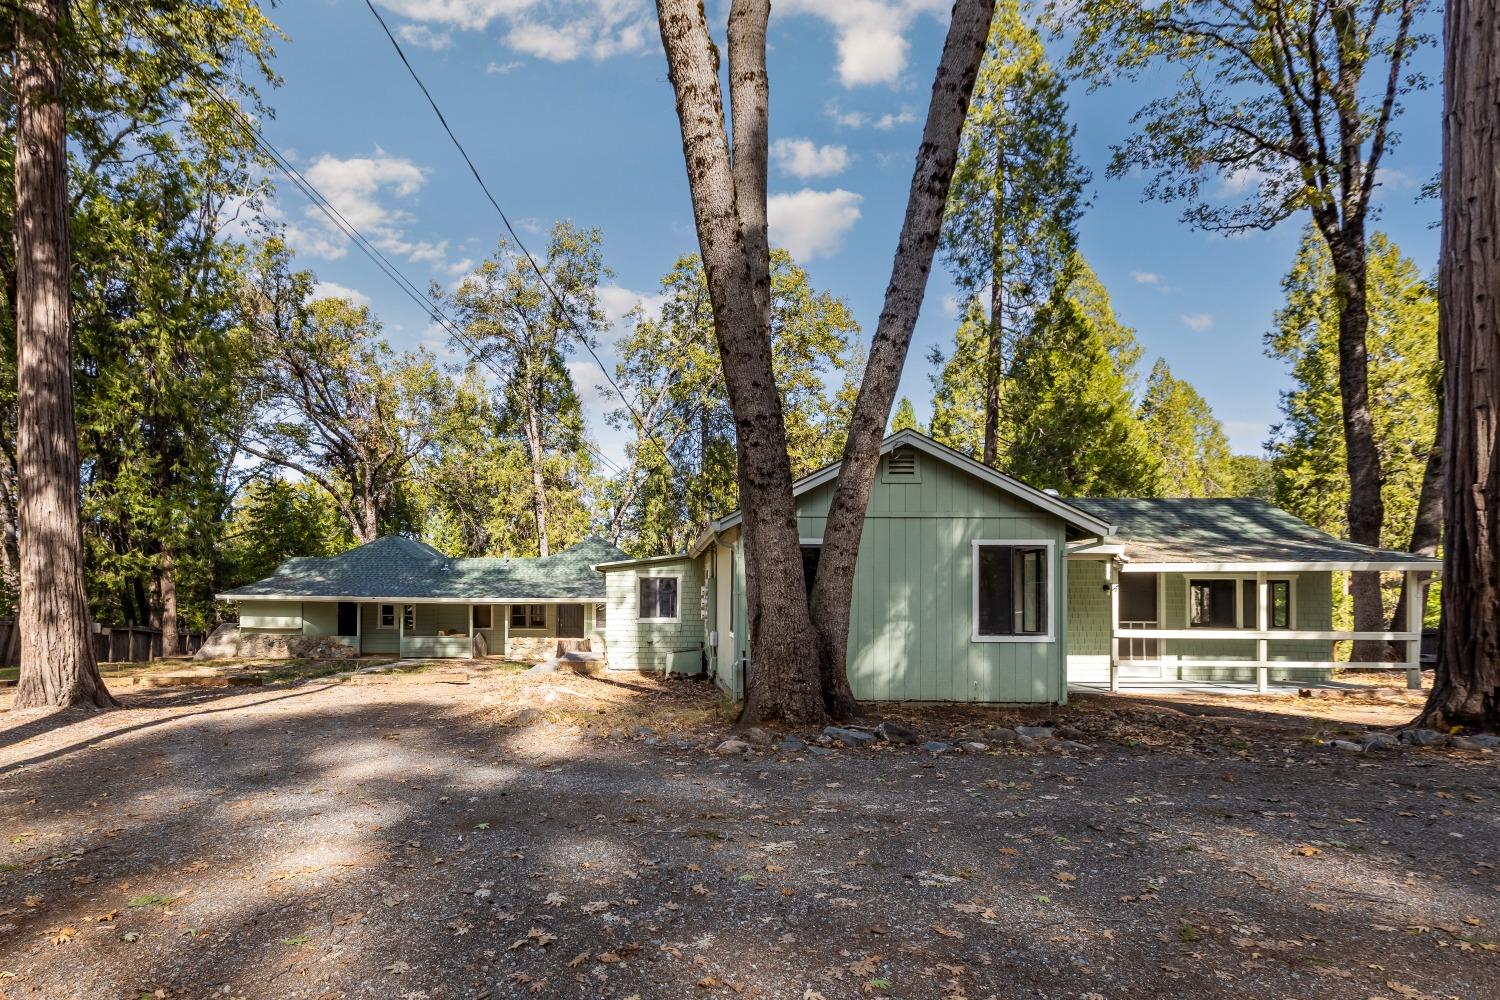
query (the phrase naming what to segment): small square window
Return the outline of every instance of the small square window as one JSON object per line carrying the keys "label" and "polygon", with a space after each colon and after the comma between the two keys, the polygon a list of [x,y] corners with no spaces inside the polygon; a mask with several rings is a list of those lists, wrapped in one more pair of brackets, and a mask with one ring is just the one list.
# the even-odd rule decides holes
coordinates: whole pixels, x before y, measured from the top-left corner
{"label": "small square window", "polygon": [[379,606],[379,628],[386,629],[394,629],[396,625],[395,605],[391,604],[383,604]]}
{"label": "small square window", "polygon": [[473,624],[476,629],[488,629],[492,627],[492,606],[487,604],[473,606]]}
{"label": "small square window", "polygon": [[544,629],[546,625],[546,605],[512,605],[510,612],[510,627],[518,629]]}
{"label": "small square window", "polygon": [[642,620],[677,620],[678,582],[677,577],[644,577],[639,580],[638,598],[638,618]]}

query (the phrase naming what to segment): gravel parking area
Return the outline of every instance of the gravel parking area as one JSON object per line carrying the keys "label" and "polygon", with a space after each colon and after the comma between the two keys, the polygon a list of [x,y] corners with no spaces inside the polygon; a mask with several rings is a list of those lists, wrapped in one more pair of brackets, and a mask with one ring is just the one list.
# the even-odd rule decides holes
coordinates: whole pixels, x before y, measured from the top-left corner
{"label": "gravel parking area", "polygon": [[1500,784],[1493,752],[1410,748],[1352,754],[1321,745],[1331,735],[1354,736],[1386,709],[1366,705],[1354,722],[1327,703],[1088,698],[1057,714],[884,707],[914,729],[959,744],[1006,724],[1055,721],[1085,748],[987,743],[984,751],[932,753],[913,746],[807,747],[715,755],[729,728],[706,685],[649,680],[477,673],[464,684],[414,675],[361,685],[320,680],[255,689],[126,691],[124,710],[84,717],[0,717],[0,998],[496,998],[500,997],[1055,998],[1493,998],[1500,995]]}

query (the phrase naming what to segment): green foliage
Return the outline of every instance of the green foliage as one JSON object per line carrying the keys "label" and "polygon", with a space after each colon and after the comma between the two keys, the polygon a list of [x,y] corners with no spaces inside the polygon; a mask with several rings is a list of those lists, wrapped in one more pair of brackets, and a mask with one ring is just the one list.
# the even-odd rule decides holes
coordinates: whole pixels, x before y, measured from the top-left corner
{"label": "green foliage", "polygon": [[[720,365],[706,283],[697,256],[683,256],[661,281],[665,299],[659,318],[638,317],[630,336],[622,343],[616,382],[635,401],[654,441],[639,435],[631,446],[631,474],[611,486],[611,533],[629,551],[648,554],[681,550],[713,518],[738,506],[734,427]],[[782,396],[793,475],[799,477],[839,458],[863,367],[857,326],[844,300],[813,288],[806,272],[782,249],[771,253],[773,365]],[[622,409],[609,418],[617,426],[634,427],[634,419]],[[836,372],[844,375],[840,388],[830,395],[827,385]]]}
{"label": "green foliage", "polygon": [[1229,495],[1243,497],[1251,497],[1275,503],[1275,471],[1272,462],[1263,456],[1253,455],[1232,455],[1230,459],[1231,484]]}
{"label": "green foliage", "polygon": [[903,395],[899,400],[893,414],[889,430],[893,433],[903,430],[910,429],[924,433],[916,417],[914,405],[909,397]]}
{"label": "green foliage", "polygon": [[1102,329],[1069,293],[1060,288],[1034,317],[1031,330],[1018,347],[1014,372],[1005,394],[1004,421],[1012,436],[1000,465],[1002,470],[1035,487],[1056,489],[1065,496],[1149,496],[1157,493],[1160,471],[1134,413],[1126,374],[1117,367]]}
{"label": "green foliage", "polygon": [[[481,532],[471,490],[467,514],[440,503],[438,513],[446,546],[472,554],[547,554],[580,540],[594,529],[590,498],[599,489],[586,436],[582,405],[566,362],[582,338],[591,343],[608,325],[598,298],[598,286],[611,274],[603,264],[601,231],[581,229],[565,221],[555,224],[540,265],[561,306],[526,259],[514,253],[503,238],[493,253],[451,295],[433,294],[448,304],[487,362],[500,372],[512,373],[491,404],[479,405],[477,383],[469,382],[467,409],[453,426],[459,437],[445,442],[433,468],[462,473],[454,462],[473,459],[494,462],[492,469],[473,470],[481,480],[476,492],[498,498],[483,519],[489,526]],[[518,492],[529,503],[530,519],[518,517],[508,500]],[[488,420],[500,440],[486,445],[474,436]]]}
{"label": "green foliage", "polygon": [[[1283,282],[1287,305],[1276,314],[1276,328],[1265,337],[1269,354],[1288,363],[1295,386],[1281,396],[1282,421],[1273,428],[1270,451],[1275,472],[1275,502],[1312,524],[1335,534],[1344,534],[1348,489],[1338,376],[1338,295],[1331,264],[1321,239],[1310,230],[1305,233],[1297,258]],[[1381,544],[1403,550],[1409,542],[1427,459],[1435,438],[1441,369],[1437,353],[1437,304],[1434,288],[1390,239],[1378,231],[1370,238],[1367,250],[1369,331],[1370,401],[1383,474],[1386,515]]]}
{"label": "green foliage", "polygon": [[354,544],[354,537],[344,519],[324,491],[305,480],[290,480],[276,476],[260,476],[249,481],[237,496],[229,514],[221,560],[222,587],[232,588],[269,576],[283,560],[297,556],[325,556],[344,551]]}
{"label": "green foliage", "polygon": [[[983,326],[983,349],[973,342],[980,331],[960,329],[960,354],[978,350],[985,360],[975,368],[964,358],[963,369],[980,372],[978,434],[985,436],[985,415],[996,412],[998,387],[1007,379],[1035,310],[1050,296],[1076,251],[1076,224],[1084,206],[1083,189],[1091,177],[1073,155],[1074,127],[1069,124],[1063,82],[1048,63],[1040,38],[1023,15],[1018,0],[1001,0],[997,7],[966,121],[945,215],[940,245],[956,284],[967,300],[962,326]],[[944,432],[967,440],[976,430],[954,425]],[[972,387],[961,394],[965,411],[975,405]]]}
{"label": "green foliage", "polygon": [[1207,402],[1189,383],[1173,376],[1165,360],[1158,360],[1149,375],[1140,406],[1140,417],[1151,452],[1160,463],[1162,495],[1174,497],[1215,497],[1239,495],[1235,469],[1226,435]]}

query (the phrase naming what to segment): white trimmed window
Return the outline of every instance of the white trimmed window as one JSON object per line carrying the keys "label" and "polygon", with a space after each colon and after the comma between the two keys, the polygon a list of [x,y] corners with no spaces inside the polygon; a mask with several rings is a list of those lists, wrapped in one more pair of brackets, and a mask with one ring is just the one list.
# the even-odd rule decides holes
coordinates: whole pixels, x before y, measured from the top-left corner
{"label": "white trimmed window", "polygon": [[607,621],[607,604],[603,603],[596,603],[594,606],[594,630],[602,630],[606,627]]}
{"label": "white trimmed window", "polygon": [[408,632],[414,632],[416,628],[416,606],[412,604],[407,604],[403,606],[403,629]]}
{"label": "white trimmed window", "polygon": [[662,576],[658,577],[641,577],[638,581],[638,621],[660,621],[665,622],[678,620],[678,598],[680,578],[673,576]]}
{"label": "white trimmed window", "polygon": [[476,629],[491,629],[493,620],[492,613],[492,606],[487,604],[483,604],[473,606],[473,627]]}
{"label": "white trimmed window", "polygon": [[546,606],[539,604],[531,605],[512,605],[510,611],[510,627],[518,629],[544,629],[546,625]]}
{"label": "white trimmed window", "polygon": [[379,613],[378,628],[385,629],[392,629],[396,628],[396,613],[394,604],[383,604],[379,606]]}
{"label": "white trimmed window", "polygon": [[1053,641],[1050,584],[1052,543],[1048,541],[976,540],[973,544],[973,641]]}
{"label": "white trimmed window", "polygon": [[[1258,624],[1257,581],[1252,577],[1206,577],[1188,579],[1188,627],[1226,629],[1256,629]],[[1294,626],[1295,610],[1293,580],[1283,578],[1266,580],[1268,628],[1274,630],[1291,630]]]}

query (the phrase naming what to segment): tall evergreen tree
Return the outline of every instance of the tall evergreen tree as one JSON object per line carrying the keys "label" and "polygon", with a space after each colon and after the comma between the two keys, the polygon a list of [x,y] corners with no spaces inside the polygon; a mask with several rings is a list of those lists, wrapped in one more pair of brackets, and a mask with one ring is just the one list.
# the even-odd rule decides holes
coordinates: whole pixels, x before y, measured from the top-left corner
{"label": "tall evergreen tree", "polygon": [[1036,487],[1055,489],[1066,496],[1151,496],[1157,492],[1160,470],[1134,412],[1126,374],[1118,368],[1100,325],[1088,316],[1077,300],[1060,289],[1032,318],[1030,331],[1019,342],[1013,372],[1006,389],[1003,416],[1012,438],[999,463],[1002,470]]}
{"label": "tall evergreen tree", "polygon": [[1238,480],[1227,437],[1206,400],[1187,382],[1173,376],[1166,362],[1158,359],[1148,378],[1139,408],[1140,417],[1151,452],[1160,463],[1162,495],[1174,497],[1214,497],[1234,495]]}
{"label": "tall evergreen tree", "polygon": [[908,429],[915,430],[921,433],[925,433],[917,420],[914,406],[910,398],[903,395],[898,402],[892,417],[890,429],[892,433]]}
{"label": "tall evergreen tree", "polygon": [[994,466],[1003,448],[1000,421],[1003,386],[1034,311],[1046,301],[1076,248],[1076,224],[1083,207],[1083,190],[1091,175],[1074,157],[1063,82],[1049,64],[1037,32],[1024,18],[1019,0],[999,0],[991,24],[986,53],[972,97],[945,216],[941,247],[957,285],[967,298],[980,300],[986,324],[981,389],[980,460]]}

